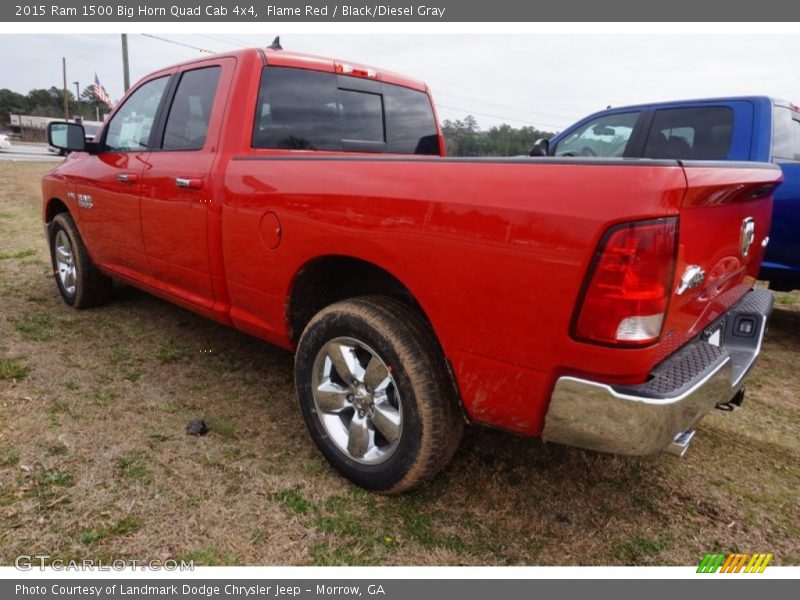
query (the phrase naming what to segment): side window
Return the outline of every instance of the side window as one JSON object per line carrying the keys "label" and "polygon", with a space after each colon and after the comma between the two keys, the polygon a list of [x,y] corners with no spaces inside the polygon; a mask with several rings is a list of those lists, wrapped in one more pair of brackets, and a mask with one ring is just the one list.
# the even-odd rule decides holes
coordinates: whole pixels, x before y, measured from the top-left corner
{"label": "side window", "polygon": [[554,152],[554,156],[622,157],[630,139],[639,114],[638,112],[632,112],[601,116],[584,125],[560,141],[557,145]]}
{"label": "side window", "polygon": [[162,146],[166,150],[201,150],[205,143],[213,104],[222,67],[215,66],[187,71],[182,74],[169,111]]}
{"label": "side window", "polygon": [[800,113],[792,111],[791,109],[784,107],[776,106],[774,109],[774,123],[772,153],[773,158],[788,160],[796,160],[800,161]]}
{"label": "side window", "polygon": [[659,110],[655,113],[645,146],[644,158],[691,159],[707,160],[712,159],[726,159],[729,155],[733,129],[733,110],[728,107],[705,107],[701,108],[683,108]]}
{"label": "side window", "polygon": [[141,150],[147,148],[154,119],[169,79],[168,75],[148,82],[137,89],[125,102],[109,123],[104,147],[104,151],[121,152],[135,150]]}

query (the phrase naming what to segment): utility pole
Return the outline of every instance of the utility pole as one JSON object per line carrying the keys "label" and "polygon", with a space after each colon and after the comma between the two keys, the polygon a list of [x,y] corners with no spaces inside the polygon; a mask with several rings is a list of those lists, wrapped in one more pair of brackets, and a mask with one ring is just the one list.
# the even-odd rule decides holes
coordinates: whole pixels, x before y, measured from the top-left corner
{"label": "utility pole", "polygon": [[66,67],[66,58],[62,56],[63,87],[63,91],[64,111],[65,120],[69,121],[68,98],[67,82]]}
{"label": "utility pole", "polygon": [[123,67],[123,75],[124,91],[127,92],[130,87],[129,68],[127,34],[122,33],[121,36],[122,53]]}
{"label": "utility pole", "polygon": [[76,109],[79,115],[80,115],[81,111],[80,102],[80,90],[79,81],[76,81],[72,83],[76,86]]}

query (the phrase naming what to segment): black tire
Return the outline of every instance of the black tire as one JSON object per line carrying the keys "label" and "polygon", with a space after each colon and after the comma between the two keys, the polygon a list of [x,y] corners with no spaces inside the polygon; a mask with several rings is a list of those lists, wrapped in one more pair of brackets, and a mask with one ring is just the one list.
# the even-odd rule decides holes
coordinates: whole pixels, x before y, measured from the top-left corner
{"label": "black tire", "polygon": [[[113,279],[102,273],[94,264],[89,256],[79,232],[70,214],[64,212],[56,215],[48,226],[48,238],[54,275],[58,288],[65,303],[75,308],[80,309],[101,305],[109,301],[112,295]],[[70,244],[75,269],[74,278],[74,290],[66,288],[59,273],[59,267],[56,256],[56,239],[60,232],[64,232]]]}
{"label": "black tire", "polygon": [[[336,303],[322,310],[310,322],[300,338],[295,361],[295,378],[301,411],[312,438],[328,461],[343,475],[359,486],[382,493],[399,493],[407,491],[430,479],[448,462],[458,447],[463,432],[464,420],[454,387],[449,377],[444,357],[429,325],[419,314],[407,306],[391,298],[379,296],[366,296]],[[338,338],[352,338],[367,345],[384,363],[398,393],[402,427],[394,449],[388,457],[378,464],[363,464],[337,445],[324,425],[316,405],[313,392],[315,361],[328,343]]]}

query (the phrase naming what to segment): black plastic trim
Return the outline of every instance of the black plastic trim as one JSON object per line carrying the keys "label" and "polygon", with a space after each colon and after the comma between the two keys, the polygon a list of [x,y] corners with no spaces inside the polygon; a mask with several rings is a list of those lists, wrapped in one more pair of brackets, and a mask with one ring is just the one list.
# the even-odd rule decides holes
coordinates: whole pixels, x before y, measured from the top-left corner
{"label": "black plastic trim", "polygon": [[163,142],[167,119],[178,87],[183,74],[183,72],[177,72],[172,74],[157,110],[157,115],[152,128],[148,145],[149,149],[152,151],[160,149]]}
{"label": "black plastic trim", "polygon": [[625,157],[634,158],[643,158],[646,141],[653,119],[654,111],[648,110],[641,111],[634,127],[634,131],[631,139],[626,147]]}

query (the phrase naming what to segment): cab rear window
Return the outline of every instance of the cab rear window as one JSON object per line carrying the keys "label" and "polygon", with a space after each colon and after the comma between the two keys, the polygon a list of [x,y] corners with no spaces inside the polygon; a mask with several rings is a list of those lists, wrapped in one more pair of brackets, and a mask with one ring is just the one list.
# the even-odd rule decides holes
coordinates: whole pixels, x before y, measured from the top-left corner
{"label": "cab rear window", "polygon": [[257,148],[331,151],[378,152],[406,154],[438,154],[438,131],[428,95],[419,91],[371,80],[303,69],[267,66],[263,68],[253,132],[252,147]]}
{"label": "cab rear window", "polygon": [[650,158],[711,160],[728,158],[730,150],[734,117],[733,110],[728,106],[666,109],[656,111],[647,138],[643,157]]}

